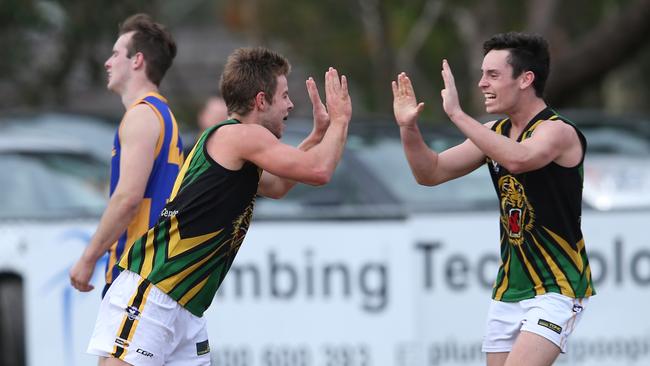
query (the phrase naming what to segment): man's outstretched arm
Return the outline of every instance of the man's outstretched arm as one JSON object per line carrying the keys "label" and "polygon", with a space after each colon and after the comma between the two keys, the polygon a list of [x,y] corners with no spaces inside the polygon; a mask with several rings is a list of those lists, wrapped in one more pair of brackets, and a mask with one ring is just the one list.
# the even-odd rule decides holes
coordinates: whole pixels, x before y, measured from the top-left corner
{"label": "man's outstretched arm", "polygon": [[485,156],[472,142],[468,140],[439,154],[428,147],[417,125],[417,119],[424,107],[424,103],[418,103],[410,80],[404,72],[398,75],[397,81],[392,81],[392,88],[394,99],[393,105],[396,122],[400,129],[400,135],[404,152],[412,172],[417,182],[422,185],[433,186],[467,174],[474,170],[484,162]]}

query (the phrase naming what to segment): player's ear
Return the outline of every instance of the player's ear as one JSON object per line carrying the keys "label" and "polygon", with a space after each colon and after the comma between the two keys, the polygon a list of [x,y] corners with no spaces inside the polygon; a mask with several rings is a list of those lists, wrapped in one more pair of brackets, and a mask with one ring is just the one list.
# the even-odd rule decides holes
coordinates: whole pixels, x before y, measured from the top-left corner
{"label": "player's ear", "polygon": [[534,80],[535,80],[535,76],[534,72],[530,71],[524,71],[520,77],[520,89],[525,89],[533,84]]}
{"label": "player's ear", "polygon": [[255,99],[255,108],[261,110],[265,110],[268,103],[266,100],[265,93],[261,91],[256,94]]}
{"label": "player's ear", "polygon": [[141,52],[137,52],[131,57],[132,63],[134,68],[137,69],[143,66],[144,64],[144,56]]}

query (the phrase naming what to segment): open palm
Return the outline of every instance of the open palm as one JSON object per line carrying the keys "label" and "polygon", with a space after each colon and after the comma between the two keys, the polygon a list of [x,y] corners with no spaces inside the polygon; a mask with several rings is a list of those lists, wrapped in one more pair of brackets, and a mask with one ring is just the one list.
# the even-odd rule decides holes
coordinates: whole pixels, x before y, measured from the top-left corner
{"label": "open palm", "polygon": [[307,79],[306,84],[312,107],[314,122],[314,130],[320,133],[324,133],[324,131],[328,128],[330,120],[329,114],[324,104],[323,104],[317,88],[314,79],[310,77]]}
{"label": "open palm", "polygon": [[398,126],[410,126],[415,124],[419,115],[424,107],[424,103],[418,103],[410,80],[405,73],[400,73],[398,76],[397,81],[393,81],[392,84],[393,98],[394,96],[393,105],[394,113]]}
{"label": "open palm", "polygon": [[460,110],[460,107],[458,95],[453,74],[449,65],[446,59],[443,59],[441,72],[445,88],[441,91],[442,101],[442,105],[445,112],[450,116],[454,115],[456,113]]}
{"label": "open palm", "polygon": [[326,107],[331,121],[339,120],[348,123],[351,117],[352,111],[351,99],[349,95],[347,79],[345,75],[339,76],[338,71],[334,68],[330,67],[325,76],[325,93]]}

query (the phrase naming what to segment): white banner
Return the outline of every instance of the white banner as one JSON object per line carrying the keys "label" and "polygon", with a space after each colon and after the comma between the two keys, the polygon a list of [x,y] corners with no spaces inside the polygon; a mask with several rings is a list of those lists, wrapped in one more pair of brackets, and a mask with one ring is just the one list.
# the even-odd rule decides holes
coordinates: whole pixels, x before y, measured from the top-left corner
{"label": "white banner", "polygon": [[[492,286],[498,263],[498,216],[496,212],[422,214],[406,220],[376,221],[254,221],[232,269],[207,313],[213,364],[221,366],[395,366],[484,365],[484,357],[480,348]],[[583,216],[583,228],[597,293],[590,301],[583,318],[569,342],[569,351],[558,360],[559,365],[650,365],[650,318],[646,310],[650,300],[650,241],[644,227],[650,222],[650,212],[625,212],[601,213],[589,211]],[[94,357],[84,354],[97,312],[103,280],[99,269],[94,279],[96,291],[81,295],[69,286],[67,272],[86,244],[94,225],[89,223],[11,227],[3,224],[0,229],[4,239],[0,247],[0,271],[14,271],[25,279],[28,365],[94,365]]]}
{"label": "white banner", "polygon": [[[496,213],[457,213],[419,216],[402,223],[371,222],[278,224],[261,222],[254,224],[237,260],[208,316],[215,363],[226,366],[379,365],[483,365],[485,360],[480,348],[492,285],[498,264],[498,217]],[[650,217],[648,213],[588,213],[584,218],[584,230],[598,295],[593,297],[570,343],[568,354],[560,357],[557,364],[580,365],[646,365],[650,360],[650,319],[643,310],[650,301],[650,247],[642,229]]]}

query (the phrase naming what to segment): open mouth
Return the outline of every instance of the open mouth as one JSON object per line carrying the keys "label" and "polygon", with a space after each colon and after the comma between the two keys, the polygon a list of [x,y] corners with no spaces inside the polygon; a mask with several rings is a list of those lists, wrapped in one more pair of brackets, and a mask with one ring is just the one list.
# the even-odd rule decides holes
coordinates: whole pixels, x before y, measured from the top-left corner
{"label": "open mouth", "polygon": [[491,100],[492,100],[496,99],[496,95],[492,93],[484,93],[484,96],[486,101]]}

